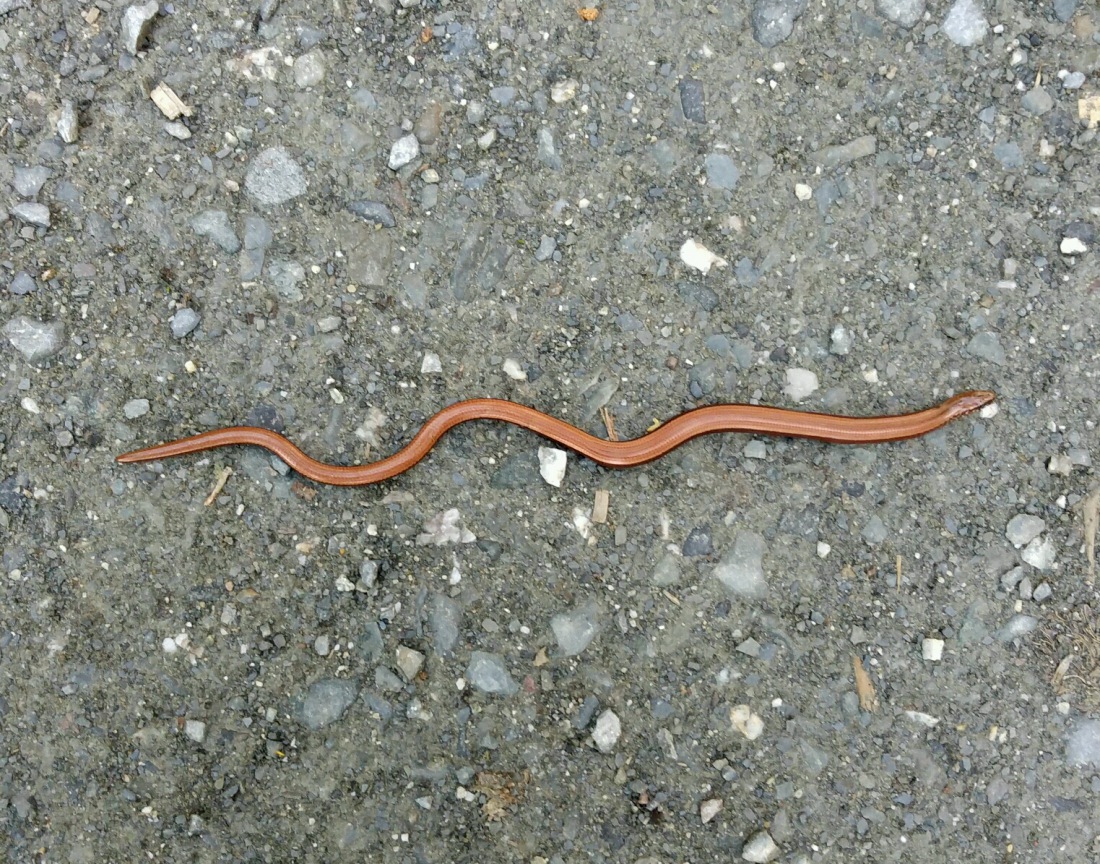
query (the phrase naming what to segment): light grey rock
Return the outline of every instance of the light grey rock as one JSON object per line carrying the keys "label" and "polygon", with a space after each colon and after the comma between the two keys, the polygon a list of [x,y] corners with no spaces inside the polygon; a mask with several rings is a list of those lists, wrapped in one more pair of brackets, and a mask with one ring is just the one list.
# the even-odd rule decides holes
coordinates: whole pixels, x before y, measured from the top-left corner
{"label": "light grey rock", "polygon": [[295,699],[292,705],[292,716],[299,722],[312,730],[320,729],[338,720],[356,699],[359,691],[358,682],[352,679],[323,679],[313,684],[306,692]]}
{"label": "light grey rock", "polygon": [[228,253],[235,253],[240,250],[241,243],[230,223],[228,214],[222,210],[207,210],[198,214],[191,219],[192,230],[197,234],[212,240],[215,244]]}
{"label": "light grey rock", "polygon": [[388,167],[392,170],[396,171],[408,164],[418,157],[420,152],[420,145],[415,135],[409,134],[399,139],[392,145],[388,159]]}
{"label": "light grey rock", "polygon": [[577,608],[552,616],[551,627],[560,650],[566,656],[576,656],[585,650],[600,630],[600,608],[595,602],[591,601]]}
{"label": "light grey rock", "polygon": [[120,35],[123,47],[132,55],[136,55],[146,39],[152,23],[159,11],[159,4],[154,0],[145,4],[130,6],[125,11],[122,18]]}
{"label": "light grey rock", "polygon": [[469,683],[477,689],[486,693],[501,695],[512,695],[518,691],[518,686],[513,679],[503,661],[498,655],[492,653],[480,651],[473,651],[466,672],[466,677]]}
{"label": "light grey rock", "polygon": [[201,320],[200,315],[195,311],[187,306],[178,310],[171,318],[169,323],[171,332],[174,337],[178,339],[182,339],[196,329]]}
{"label": "light grey rock", "polygon": [[767,595],[767,584],[762,563],[762,557],[766,547],[763,535],[751,532],[740,532],[735,539],[733,546],[714,569],[713,574],[727,589],[736,595],[750,599],[761,599]]}
{"label": "light grey rock", "polygon": [[46,205],[35,202],[20,202],[11,209],[11,213],[23,223],[46,228],[50,227],[50,212]]}
{"label": "light grey rock", "polygon": [[977,44],[983,40],[988,30],[989,25],[981,6],[976,0],[956,0],[946,15],[942,27],[942,31],[947,38],[960,47],[970,47]]}
{"label": "light grey rock", "polygon": [[245,187],[248,194],[258,203],[264,206],[272,206],[284,203],[302,195],[307,191],[307,184],[302,169],[287,150],[282,147],[274,147],[263,151],[254,158],[246,174]]}
{"label": "light grey rock", "polygon": [[59,351],[63,345],[64,329],[62,322],[44,322],[24,316],[17,316],[4,324],[3,333],[11,343],[28,361],[35,362],[48,358]]}

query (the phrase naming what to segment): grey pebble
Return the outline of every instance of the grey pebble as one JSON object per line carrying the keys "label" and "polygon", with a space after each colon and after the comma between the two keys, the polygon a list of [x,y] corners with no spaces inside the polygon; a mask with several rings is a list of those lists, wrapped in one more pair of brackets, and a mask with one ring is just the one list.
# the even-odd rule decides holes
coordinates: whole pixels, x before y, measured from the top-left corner
{"label": "grey pebble", "polygon": [[167,134],[179,140],[187,140],[191,138],[192,134],[189,128],[183,123],[179,121],[170,121],[165,123],[163,128]]}
{"label": "grey pebble", "polygon": [[44,322],[24,316],[17,316],[4,324],[3,333],[11,343],[28,361],[34,362],[50,357],[62,348],[64,326],[60,321]]}
{"label": "grey pebble", "polygon": [[968,343],[965,350],[967,354],[982,359],[999,366],[1004,365],[1006,358],[998,336],[991,331],[983,330],[974,335]]}
{"label": "grey pebble", "polygon": [[258,279],[262,272],[266,251],[273,241],[274,233],[266,220],[258,216],[250,215],[245,218],[243,241],[243,251],[239,257],[240,273],[241,280],[246,282]]}
{"label": "grey pebble", "polygon": [[825,168],[832,168],[874,155],[877,149],[877,138],[873,135],[865,135],[843,144],[826,147],[814,153],[812,157],[815,162]]}
{"label": "grey pebble", "polygon": [[198,720],[191,719],[187,719],[184,724],[184,733],[187,738],[197,743],[201,743],[205,740],[207,729],[206,723]]}
{"label": "grey pebble", "polygon": [[1015,614],[997,634],[997,638],[1003,642],[1010,642],[1035,630],[1038,625],[1038,619],[1033,616],[1021,614]]}
{"label": "grey pebble", "polygon": [[1021,582],[1025,575],[1025,570],[1023,566],[1017,566],[1003,574],[1000,578],[1000,583],[1003,590],[1010,593],[1015,590],[1016,586]]}
{"label": "grey pebble", "polygon": [[420,155],[420,145],[415,135],[409,134],[400,138],[392,145],[388,159],[388,167],[392,170],[398,170],[411,162]]}
{"label": "grey pebble", "polygon": [[600,704],[599,700],[596,696],[589,694],[583,701],[580,707],[571,722],[574,730],[581,731],[588,727]]}
{"label": "grey pebble", "polygon": [[121,38],[123,46],[131,55],[136,55],[146,39],[151,23],[159,12],[159,4],[154,0],[141,6],[136,5],[127,8],[123,15],[121,25]]}
{"label": "grey pebble", "polygon": [[576,656],[585,650],[600,630],[599,607],[593,600],[582,606],[553,616],[551,620],[551,627],[560,651],[567,657]]}
{"label": "grey pebble", "polygon": [[404,690],[405,683],[398,675],[388,668],[384,666],[379,666],[375,668],[375,687],[384,692],[396,693]]}
{"label": "grey pebble", "polygon": [[364,559],[360,564],[359,569],[358,580],[356,584],[356,590],[362,592],[368,591],[376,584],[379,571],[379,561],[368,559]]}
{"label": "grey pebble", "polygon": [[172,335],[178,339],[182,339],[193,331],[199,325],[201,318],[199,314],[189,307],[185,307],[178,310],[174,313],[169,322]]}
{"label": "grey pebble", "polygon": [[342,322],[339,316],[334,315],[332,316],[327,316],[318,320],[317,325],[318,331],[322,333],[330,333],[340,328]]}
{"label": "grey pebble", "polygon": [[321,635],[315,638],[313,647],[315,652],[320,656],[325,657],[330,653],[330,641],[328,635]]}
{"label": "grey pebble", "polygon": [[543,262],[550,259],[557,247],[557,242],[553,237],[543,234],[541,237],[540,243],[534,254],[536,261]]}
{"label": "grey pebble", "polygon": [[892,22],[907,29],[912,27],[923,17],[925,10],[925,0],[877,0],[876,5],[879,13]]}
{"label": "grey pebble", "polygon": [[788,38],[793,31],[794,21],[803,14],[807,6],[808,0],[756,0],[752,13],[752,24],[754,39],[766,48],[774,47]]}
{"label": "grey pebble", "polygon": [[50,212],[46,205],[34,202],[22,202],[17,204],[11,209],[11,213],[23,222],[29,224],[42,227],[49,227],[50,223]]}
{"label": "grey pebble", "polygon": [[490,89],[489,94],[490,98],[502,106],[509,106],[514,101],[517,94],[516,88],[509,86],[498,86]]}
{"label": "grey pebble", "polygon": [[462,617],[461,607],[452,598],[437,593],[432,595],[427,605],[428,629],[432,639],[433,650],[443,657],[452,653],[458,641]]}
{"label": "grey pebble", "polygon": [[518,686],[513,679],[500,656],[492,653],[474,650],[466,670],[466,679],[477,689],[490,694],[511,695],[518,691]]}
{"label": "grey pebble", "polygon": [[739,532],[731,549],[725,553],[717,566],[713,569],[713,575],[733,594],[750,599],[761,599],[767,595],[767,584],[762,563],[762,558],[766,547],[764,536],[753,532]]}
{"label": "grey pebble", "polygon": [[684,557],[695,557],[711,555],[714,551],[711,528],[706,525],[694,527],[683,543],[681,551]]}
{"label": "grey pebble", "polygon": [[679,94],[682,112],[687,121],[704,125],[706,121],[705,106],[705,92],[701,82],[690,78],[686,78],[679,84]]}
{"label": "grey pebble", "polygon": [[280,0],[261,0],[259,7],[259,14],[262,21],[267,22],[273,17],[279,6]]}
{"label": "grey pebble", "polygon": [[1069,90],[1073,90],[1081,88],[1084,84],[1086,80],[1085,74],[1079,71],[1075,71],[1067,74],[1062,80],[1062,88]]}
{"label": "grey pebble", "polygon": [[1043,581],[1032,593],[1032,599],[1038,603],[1042,603],[1051,597],[1053,592],[1049,583]]}
{"label": "grey pebble", "polygon": [[33,198],[37,195],[50,175],[50,170],[42,166],[14,169],[14,186],[17,193],[24,198]]}
{"label": "grey pebble", "polygon": [[240,249],[241,243],[231,225],[228,214],[222,210],[206,210],[193,217],[190,222],[193,231],[200,236],[208,238],[226,252],[235,253]]}
{"label": "grey pebble", "polygon": [[760,460],[766,459],[767,455],[767,450],[765,442],[758,440],[752,440],[746,444],[743,450],[744,458]]}
{"label": "grey pebble", "polygon": [[1090,719],[1078,722],[1067,738],[1066,759],[1071,766],[1100,768],[1100,720]]}
{"label": "grey pebble", "polygon": [[261,205],[271,206],[283,203],[304,194],[308,189],[302,169],[286,149],[282,147],[274,147],[263,151],[252,160],[245,178],[245,188],[249,195]]}
{"label": "grey pebble", "polygon": [[852,332],[847,328],[838,323],[833,329],[830,336],[830,342],[829,353],[839,356],[844,356],[848,354],[852,347],[854,339]]}
{"label": "grey pebble", "polygon": [[15,295],[20,296],[31,293],[36,290],[37,284],[35,280],[31,275],[24,271],[20,271],[14,277],[9,286],[10,292]]}
{"label": "grey pebble", "polygon": [[1034,87],[1025,94],[1021,100],[1021,107],[1029,113],[1038,116],[1045,114],[1053,108],[1054,102],[1053,98],[1045,88],[1039,87]]}
{"label": "grey pebble", "polygon": [[872,515],[861,532],[861,536],[870,546],[878,545],[884,541],[888,535],[888,531],[882,519],[877,515]]}
{"label": "grey pebble", "polygon": [[1064,238],[1075,238],[1079,240],[1087,246],[1091,246],[1096,241],[1096,231],[1093,225],[1089,222],[1081,220],[1075,220],[1066,224],[1062,232]]}
{"label": "grey pebble", "polygon": [[469,124],[476,126],[481,124],[485,119],[487,111],[485,104],[479,100],[471,100],[466,107],[466,119]]}
{"label": "grey pebble", "polygon": [[537,151],[540,162],[555,171],[562,169],[562,161],[557,149],[553,133],[549,128],[544,126],[539,129],[537,137]]}
{"label": "grey pebble", "polygon": [[325,77],[325,66],[322,52],[317,48],[297,58],[294,64],[293,71],[295,83],[301,90],[318,85]]}
{"label": "grey pebble", "polygon": [[145,415],[150,411],[150,404],[149,400],[142,398],[129,400],[123,407],[124,416],[128,419],[135,419]]}
{"label": "grey pebble", "polygon": [[269,263],[268,270],[268,277],[281,296],[294,301],[302,300],[303,294],[298,286],[305,278],[305,271],[303,266],[297,261],[278,259]]}
{"label": "grey pebble", "polygon": [[1069,22],[1073,17],[1076,12],[1078,5],[1078,0],[1053,0],[1053,5],[1055,16],[1060,22],[1065,23]]}
{"label": "grey pebble", "polygon": [[990,806],[994,806],[1006,798],[1011,790],[1007,782],[1001,777],[997,775],[988,785],[985,791],[987,802]]}
{"label": "grey pebble", "polygon": [[382,202],[367,200],[358,200],[350,203],[347,209],[354,215],[360,218],[387,228],[393,228],[396,224],[395,218],[390,208]]}
{"label": "grey pebble", "polygon": [[0,0],[0,15],[4,15],[16,10],[30,7],[30,0]]}
{"label": "grey pebble", "polygon": [[79,134],[79,127],[77,113],[72,101],[70,100],[62,100],[60,115],[57,122],[57,130],[59,135],[66,144],[73,144],[78,140]]}
{"label": "grey pebble", "polygon": [[1006,168],[1011,169],[1020,168],[1024,163],[1024,158],[1023,153],[1019,145],[1016,142],[1011,141],[998,144],[993,147],[993,151],[994,157]]}
{"label": "grey pebble", "polygon": [[425,658],[424,654],[401,644],[396,650],[396,663],[405,680],[411,682],[416,678],[424,664]]}
{"label": "grey pebble", "polygon": [[666,552],[658,561],[654,568],[652,576],[654,584],[660,587],[667,587],[677,583],[681,577],[680,557],[670,552]]}
{"label": "grey pebble", "polygon": [[988,29],[988,23],[979,0],[955,0],[944,19],[942,30],[947,38],[960,47],[970,47],[979,43],[985,36]]}
{"label": "grey pebble", "polygon": [[1005,537],[1016,547],[1024,546],[1040,535],[1046,528],[1046,523],[1042,518],[1029,514],[1018,514],[1008,521],[1006,528]]}
{"label": "grey pebble", "polygon": [[740,172],[733,160],[727,153],[711,153],[705,157],[705,167],[708,185],[714,188],[722,190],[734,190],[740,178]]}
{"label": "grey pebble", "polygon": [[338,720],[355,700],[359,691],[358,681],[347,679],[324,679],[315,683],[302,695],[293,701],[291,713],[293,717],[308,728],[314,730],[322,728]]}

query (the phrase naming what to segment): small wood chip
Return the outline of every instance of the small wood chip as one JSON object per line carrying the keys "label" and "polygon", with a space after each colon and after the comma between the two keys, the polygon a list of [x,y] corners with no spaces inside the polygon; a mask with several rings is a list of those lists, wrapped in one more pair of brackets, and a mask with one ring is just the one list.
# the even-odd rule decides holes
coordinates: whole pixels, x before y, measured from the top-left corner
{"label": "small wood chip", "polygon": [[421,30],[419,38],[422,44],[426,44],[432,40],[433,36],[433,30],[431,26],[426,26]]}
{"label": "small wood chip", "polygon": [[584,21],[589,22],[595,21],[599,16],[599,9],[590,7],[588,8],[583,8],[578,10],[578,14]]}
{"label": "small wood chip", "polygon": [[224,487],[228,479],[233,473],[231,468],[226,467],[220,473],[213,489],[204,502],[204,506],[211,507]]}
{"label": "small wood chip", "polygon": [[879,705],[875,689],[870,677],[858,656],[853,655],[852,660],[857,693],[861,709],[872,713],[877,712]]}
{"label": "small wood chip", "polygon": [[619,439],[615,430],[614,418],[610,411],[605,406],[600,408],[600,415],[605,425],[607,433],[607,437],[609,441],[618,441]]}
{"label": "small wood chip", "polygon": [[590,519],[592,523],[602,524],[606,523],[608,513],[610,492],[602,489],[595,492],[594,501],[592,512]]}
{"label": "small wood chip", "polygon": [[1062,685],[1073,659],[1074,655],[1070,654],[1065,657],[1058,665],[1051,679],[1051,683],[1057,693],[1061,694],[1062,690]]}
{"label": "small wood chip", "polygon": [[900,592],[902,581],[902,557],[900,554],[896,556],[896,590]]}
{"label": "small wood chip", "polygon": [[537,668],[541,667],[549,663],[549,658],[545,647],[540,647],[533,660],[533,665]]}
{"label": "small wood chip", "polygon": [[676,606],[681,606],[681,601],[675,596],[666,590],[662,592],[665,597]]}
{"label": "small wood chip", "polygon": [[183,102],[171,88],[162,81],[149,93],[150,97],[164,116],[170,120],[174,120],[182,116],[193,117],[193,110]]}

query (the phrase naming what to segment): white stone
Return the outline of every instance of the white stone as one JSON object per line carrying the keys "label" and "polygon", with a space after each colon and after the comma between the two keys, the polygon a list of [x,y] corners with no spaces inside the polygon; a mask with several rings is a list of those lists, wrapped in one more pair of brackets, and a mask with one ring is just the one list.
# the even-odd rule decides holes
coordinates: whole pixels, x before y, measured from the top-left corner
{"label": "white stone", "polygon": [[620,720],[614,712],[609,709],[603,712],[597,720],[593,735],[593,741],[597,749],[603,753],[610,753],[619,741],[622,732]]}
{"label": "white stone", "polygon": [[743,847],[741,856],[743,860],[759,864],[764,864],[773,860],[779,853],[779,849],[774,841],[766,831],[760,831],[750,837]]}
{"label": "white stone", "polygon": [[201,721],[189,719],[185,721],[184,730],[186,737],[193,741],[200,743],[204,741],[206,733],[206,724]]}
{"label": "white stone", "polygon": [[716,798],[714,799],[708,799],[702,802],[700,806],[700,817],[703,824],[709,823],[723,808],[723,799]]}
{"label": "white stone", "polygon": [[809,185],[802,183],[796,183],[794,189],[796,197],[799,201],[807,201],[812,197],[813,191]]}
{"label": "white stone", "polygon": [[420,154],[419,143],[415,135],[410,134],[401,138],[392,145],[388,160],[388,165],[391,170],[397,170],[413,161]]}
{"label": "white stone", "polygon": [[1056,554],[1052,540],[1048,537],[1044,539],[1036,538],[1027,545],[1021,554],[1024,562],[1042,571],[1050,569],[1055,562]]}
{"label": "white stone", "polygon": [[547,447],[539,447],[538,454],[540,469],[540,474],[547,483],[556,487],[560,487],[566,470],[567,462],[567,453],[563,450]]}
{"label": "white stone", "polygon": [[786,372],[786,386],[782,389],[785,395],[797,402],[805,399],[819,388],[818,376],[814,372],[801,368],[788,368]]}
{"label": "white stone", "polygon": [[526,372],[514,358],[507,358],[503,364],[503,370],[508,377],[514,380],[521,381],[526,381],[528,376]]}
{"label": "white stone", "polygon": [[922,643],[922,655],[924,660],[928,661],[937,662],[941,660],[943,653],[945,644],[944,640],[936,638],[925,638]]}
{"label": "white stone", "polygon": [[442,372],[442,365],[438,354],[431,352],[426,352],[423,358],[421,368],[421,374],[437,374]]}
{"label": "white stone", "polygon": [[1086,244],[1078,238],[1074,237],[1064,237],[1061,241],[1060,246],[1060,250],[1063,254],[1072,255],[1082,254],[1088,251]]}
{"label": "white stone", "polygon": [[945,18],[942,29],[947,38],[957,45],[964,47],[970,47],[982,41],[988,29],[988,23],[984,15],[981,5],[975,0],[956,0]]}
{"label": "white stone", "polygon": [[552,85],[551,92],[551,98],[553,102],[559,104],[571,100],[575,95],[580,84],[574,79],[566,79]]}
{"label": "white stone", "polygon": [[761,717],[753,712],[748,705],[737,705],[730,709],[730,724],[747,739],[751,741],[759,738],[763,731],[763,722]]}
{"label": "white stone", "polygon": [[706,275],[712,267],[725,268],[729,263],[712,252],[704,246],[693,239],[689,239],[680,248],[680,258],[684,264]]}

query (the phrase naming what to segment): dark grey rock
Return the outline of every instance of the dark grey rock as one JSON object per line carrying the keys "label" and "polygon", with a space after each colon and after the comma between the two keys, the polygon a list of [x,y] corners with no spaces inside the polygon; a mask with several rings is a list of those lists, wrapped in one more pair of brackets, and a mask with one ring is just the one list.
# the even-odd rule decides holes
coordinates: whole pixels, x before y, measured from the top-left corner
{"label": "dark grey rock", "polygon": [[191,221],[192,230],[197,234],[211,240],[223,250],[230,253],[235,253],[240,249],[241,243],[231,225],[227,213],[222,210],[206,210],[193,217]]}
{"label": "dark grey rock", "polygon": [[29,294],[36,290],[37,284],[34,278],[29,274],[24,271],[20,271],[15,276],[9,286],[11,293],[18,296]]}
{"label": "dark grey rock", "polygon": [[693,528],[682,545],[682,553],[684,557],[695,557],[712,555],[714,550],[711,530],[709,526],[704,525]]}
{"label": "dark grey rock", "polygon": [[312,730],[318,730],[340,719],[357,697],[359,690],[358,681],[351,679],[324,679],[313,684],[308,690],[293,701],[291,711],[293,717],[301,724]]}
{"label": "dark grey rock", "polygon": [[396,221],[390,208],[382,202],[369,200],[355,200],[348,205],[349,212],[365,221],[388,228],[395,227]]}
{"label": "dark grey rock", "polygon": [[706,124],[705,100],[704,89],[701,82],[692,78],[687,78],[680,82],[679,91],[682,112],[687,121],[702,124]]}

